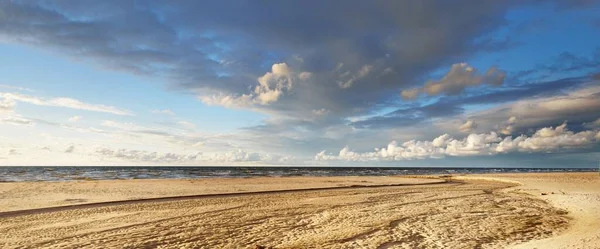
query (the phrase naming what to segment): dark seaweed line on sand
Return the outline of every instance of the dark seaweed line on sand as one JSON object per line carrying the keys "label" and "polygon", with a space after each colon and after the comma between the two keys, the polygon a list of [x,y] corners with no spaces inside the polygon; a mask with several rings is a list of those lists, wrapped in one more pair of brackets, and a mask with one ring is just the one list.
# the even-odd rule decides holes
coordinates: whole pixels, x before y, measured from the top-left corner
{"label": "dark seaweed line on sand", "polygon": [[42,208],[0,212],[0,218],[7,218],[28,215],[47,213],[81,209],[133,204],[149,203],[154,202],[162,202],[186,200],[209,198],[231,197],[268,194],[291,193],[313,191],[339,190],[344,189],[378,188],[391,187],[413,186],[434,185],[439,185],[453,183],[459,183],[456,181],[445,180],[441,182],[406,184],[369,185],[356,185],[336,187],[311,188],[303,189],[274,190],[266,191],[230,193],[203,194],[197,195],[176,196],[138,199],[130,200],[123,200],[72,205]]}

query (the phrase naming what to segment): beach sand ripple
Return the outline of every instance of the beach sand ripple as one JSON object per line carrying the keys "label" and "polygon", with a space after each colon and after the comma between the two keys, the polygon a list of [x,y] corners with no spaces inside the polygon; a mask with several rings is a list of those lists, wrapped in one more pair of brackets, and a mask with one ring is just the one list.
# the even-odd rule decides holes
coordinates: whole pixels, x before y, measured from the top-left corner
{"label": "beach sand ripple", "polygon": [[516,185],[506,182],[471,180],[468,181],[416,186],[395,186],[371,188],[353,188],[205,197],[185,200],[152,202],[135,202],[122,204],[70,209],[0,218],[0,247],[5,248],[250,248],[377,248],[501,248],[508,245],[557,235],[566,229],[570,221],[565,211],[554,207],[545,201],[525,193],[505,190]]}

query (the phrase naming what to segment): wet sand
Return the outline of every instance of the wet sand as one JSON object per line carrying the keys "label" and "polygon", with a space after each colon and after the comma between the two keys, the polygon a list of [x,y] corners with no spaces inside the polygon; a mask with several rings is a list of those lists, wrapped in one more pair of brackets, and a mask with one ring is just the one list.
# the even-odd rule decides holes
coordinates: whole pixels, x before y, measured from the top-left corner
{"label": "wet sand", "polygon": [[[253,248],[260,246],[279,248],[501,248],[509,246],[530,245],[524,248],[550,248],[553,239],[568,243],[574,231],[581,236],[575,241],[598,240],[593,231],[582,232],[581,217],[572,210],[570,204],[559,207],[557,199],[570,203],[585,196],[576,183],[570,187],[560,185],[588,178],[590,188],[597,186],[590,194],[598,198],[599,182],[591,174],[579,173],[561,176],[566,180],[551,182],[544,180],[544,174],[484,175],[445,182],[439,179],[388,177],[313,177],[181,180],[144,180],[16,183],[0,183],[0,248],[156,248]],[[565,199],[556,194],[542,195],[535,191],[547,191],[552,188],[563,189]],[[591,197],[590,203],[600,201]],[[497,178],[505,181],[489,181]]]}

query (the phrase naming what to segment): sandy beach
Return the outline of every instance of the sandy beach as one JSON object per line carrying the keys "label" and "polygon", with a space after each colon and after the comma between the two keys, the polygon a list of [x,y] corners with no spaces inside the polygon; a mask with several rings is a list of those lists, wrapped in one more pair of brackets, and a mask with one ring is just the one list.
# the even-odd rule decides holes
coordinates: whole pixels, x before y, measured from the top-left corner
{"label": "sandy beach", "polygon": [[600,248],[600,176],[596,173],[530,173],[524,174],[495,174],[455,176],[451,179],[426,177],[304,177],[174,180],[127,180],[0,183],[0,248],[258,248],[399,248]]}

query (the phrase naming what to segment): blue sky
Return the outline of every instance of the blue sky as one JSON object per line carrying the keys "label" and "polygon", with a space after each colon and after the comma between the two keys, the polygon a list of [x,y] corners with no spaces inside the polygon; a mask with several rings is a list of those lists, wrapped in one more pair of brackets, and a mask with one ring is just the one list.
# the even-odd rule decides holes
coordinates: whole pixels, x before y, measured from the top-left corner
{"label": "blue sky", "polygon": [[0,165],[292,165],[536,167],[593,167],[599,159],[600,132],[600,5],[595,1],[549,1],[542,4],[525,1],[353,1],[221,2],[169,3],[158,1],[7,1],[0,4]]}

